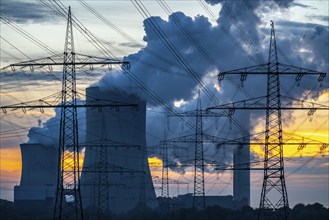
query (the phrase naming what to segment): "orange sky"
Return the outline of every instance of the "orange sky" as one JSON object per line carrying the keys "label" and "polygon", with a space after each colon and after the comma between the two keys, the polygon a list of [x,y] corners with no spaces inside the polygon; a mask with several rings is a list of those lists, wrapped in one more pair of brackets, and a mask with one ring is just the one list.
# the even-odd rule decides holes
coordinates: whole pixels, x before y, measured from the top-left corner
{"label": "orange sky", "polygon": [[[312,117],[306,116],[307,112],[303,112],[294,112],[288,117],[294,118],[293,122],[285,123],[283,128],[286,134],[292,137],[299,138],[303,135],[305,142],[310,140],[328,143],[329,141],[329,121],[328,117],[328,112],[318,112]],[[11,148],[6,148],[0,147],[0,178],[1,188],[8,190],[13,189],[14,186],[19,184],[21,172],[21,155],[19,147]],[[320,151],[320,145],[314,146],[308,145],[301,151],[297,151],[297,146],[284,146],[284,154],[285,158],[313,157],[322,158],[328,158],[329,152],[329,146],[324,151]],[[155,165],[159,167],[150,169],[153,177],[157,176],[161,178],[161,171],[162,161],[159,159],[154,157],[149,159],[150,166]],[[187,170],[183,178],[181,173],[170,171],[170,178],[175,179],[183,179],[192,180],[193,176],[192,170]],[[312,101],[320,103],[329,103],[329,89],[320,95],[317,99],[311,100]],[[262,146],[252,146],[251,151],[263,158],[263,153]],[[254,133],[261,132],[264,128],[264,121],[260,120],[259,124],[254,128]],[[230,182],[231,175],[229,172],[221,175],[220,181],[226,181]],[[297,186],[305,184],[300,180],[298,172],[291,181],[297,180],[296,185]],[[214,183],[218,178],[218,174],[214,173],[215,174],[208,174],[207,178],[211,179]],[[320,165],[329,168],[329,162],[323,163]],[[320,179],[324,178],[323,176],[319,175],[315,178]],[[212,186],[208,184],[209,188],[219,187],[217,186]],[[81,165],[83,161],[83,159],[81,155]],[[223,188],[225,184],[223,182],[221,186]],[[289,166],[288,162],[285,166]],[[2,199],[4,196],[0,195]]]}
{"label": "orange sky", "polygon": [[1,182],[3,182],[3,180],[16,180],[18,185],[21,172],[21,153],[19,148],[0,148],[0,172]]}
{"label": "orange sky", "polygon": [[[317,156],[329,155],[329,147],[321,152],[320,148],[322,147],[321,143],[329,143],[329,111],[323,111],[315,112],[314,116],[308,116],[307,111],[303,111],[283,112],[283,139],[289,143],[294,143],[304,141],[304,143],[311,142],[319,142],[319,145],[307,145],[300,151],[298,151],[298,145],[284,145],[283,150],[284,157],[295,157],[306,156],[310,157]],[[320,95],[320,96],[314,99],[307,97],[303,97],[308,101],[329,106],[329,90],[324,90]],[[261,119],[254,129],[254,133],[264,132],[264,121]],[[263,158],[263,153],[262,146],[252,146],[250,150]],[[259,139],[264,140],[264,135]],[[287,122],[284,122],[286,118]]]}

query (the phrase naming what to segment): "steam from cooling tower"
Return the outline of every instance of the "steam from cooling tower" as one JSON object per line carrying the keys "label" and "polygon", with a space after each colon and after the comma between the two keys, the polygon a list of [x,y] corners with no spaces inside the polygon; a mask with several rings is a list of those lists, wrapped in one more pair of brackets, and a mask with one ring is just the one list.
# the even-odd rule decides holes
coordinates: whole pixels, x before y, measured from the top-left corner
{"label": "steam from cooling tower", "polygon": [[[243,53],[229,38],[219,25],[211,23],[209,19],[201,15],[193,18],[186,15],[182,12],[176,12],[170,15],[167,20],[160,17],[152,17],[144,20],[144,25],[146,46],[134,54],[130,55],[124,58],[131,63],[130,71],[165,102],[174,105],[174,101],[189,101],[195,96],[197,89],[197,84],[191,77],[183,66],[165,45],[152,27],[151,20],[159,25],[168,40],[188,63],[197,75],[214,94],[219,89],[222,102],[232,101],[232,94],[237,93],[237,88],[228,82],[220,86],[217,83],[216,76],[219,71],[200,51],[196,44],[190,40],[180,29],[177,24],[177,19],[182,26],[186,27],[200,45],[214,60],[216,64],[220,64],[223,70],[227,70],[247,66],[261,64],[259,59],[256,64],[250,57],[260,55],[265,63],[267,61],[269,41],[260,30],[265,28],[269,29],[269,18],[263,18],[264,24],[251,13],[261,16],[271,9],[273,13],[277,10],[285,10],[291,6],[305,7],[301,5],[293,3],[293,0],[253,1],[246,3],[238,1],[206,0],[211,5],[222,3],[222,7],[219,13],[218,22],[228,30],[241,44],[247,53]],[[302,31],[291,35],[278,37],[279,47],[282,43],[286,55],[292,63],[303,63],[305,68],[316,65],[318,70],[324,71],[328,70],[328,52],[322,49],[328,42],[328,29],[322,26],[318,26],[306,32]],[[128,77],[120,71],[102,77],[98,85],[105,90],[118,89],[130,93],[136,94],[153,106],[159,106],[158,102],[148,95]],[[249,85],[246,89],[251,97],[259,96],[259,91],[265,91],[266,84],[261,76],[248,81]],[[235,25],[230,14],[233,14],[245,31],[257,51],[253,51],[246,43]],[[300,57],[296,46],[296,41],[299,46],[301,40],[305,49],[314,53],[314,60],[306,59],[308,54],[302,53]],[[239,92],[235,100],[240,97],[246,99],[246,95]],[[203,97],[204,103],[208,103],[210,97]],[[285,28],[290,24],[282,24],[278,27]],[[280,61],[287,63],[281,56]],[[183,107],[188,109],[188,104]],[[301,39],[301,33],[305,34]],[[194,105],[190,107],[194,109]]]}
{"label": "steam from cooling tower", "polygon": [[[167,104],[177,111],[184,111],[191,110],[196,108],[195,96],[199,86],[189,75],[186,70],[165,45],[150,25],[151,20],[159,25],[169,41],[189,64],[211,93],[217,96],[223,104],[235,100],[241,100],[266,94],[266,85],[264,77],[255,77],[246,81],[244,87],[248,95],[227,80],[219,86],[217,80],[218,68],[209,62],[200,51],[197,45],[189,40],[178,27],[176,22],[177,18],[182,25],[186,27],[195,39],[223,70],[235,69],[241,67],[259,64],[250,59],[250,55],[254,57],[260,55],[267,63],[268,43],[268,36],[264,37],[261,28],[268,28],[269,18],[254,19],[253,13],[262,16],[270,10],[285,10],[290,7],[304,7],[300,4],[295,4],[293,0],[253,1],[237,1],[207,0],[206,2],[212,5],[219,4],[227,8],[221,7],[217,20],[240,42],[244,42],[243,38],[234,24],[228,10],[237,18],[257,50],[254,54],[247,44],[242,43],[245,53],[233,43],[225,32],[219,25],[212,22],[207,17],[200,15],[192,18],[181,12],[176,12],[170,15],[167,20],[160,17],[152,17],[144,20],[144,25],[146,46],[134,54],[128,55],[124,60],[130,62],[131,66],[130,72],[116,71],[103,77],[97,84],[104,92],[114,90],[136,95],[148,102],[147,125],[147,146],[155,145],[164,138],[164,130],[168,129],[166,117],[168,112],[162,108],[161,104],[148,95],[141,87],[131,80],[132,73],[136,77]],[[285,35],[279,31],[278,35],[278,45],[282,47],[291,64],[300,64],[304,67],[328,72],[328,51],[323,50],[328,43],[328,27],[320,26],[312,28],[305,27],[298,29],[291,29],[288,22],[277,22],[277,29],[289,28],[293,34]],[[47,143],[58,138],[59,125],[58,120],[60,116],[57,111],[56,116],[44,123],[43,128],[32,128],[29,132],[29,142],[36,142]],[[223,118],[217,122],[211,121],[205,121],[205,129],[211,130],[213,135],[229,133],[229,122]],[[169,137],[176,137],[187,131],[187,127],[177,120],[171,119]],[[313,89],[314,85],[305,83],[295,91],[291,91],[291,95],[295,96],[308,89]],[[202,93],[203,108],[214,105],[213,97]],[[84,130],[80,128],[84,123],[79,121],[79,137],[83,136]],[[251,114],[252,120],[257,120],[261,115]],[[172,160],[176,160],[180,156],[173,153],[171,155]],[[209,150],[215,154],[217,150],[213,147]],[[234,78],[235,82],[240,85],[239,78]],[[303,48],[307,52],[298,53]],[[283,86],[286,79],[282,79]],[[51,138],[46,138],[50,134]]]}
{"label": "steam from cooling tower", "polygon": [[[29,137],[28,143],[43,144],[41,145],[48,146],[54,146],[58,147],[58,141],[59,137],[60,125],[61,109],[59,108],[55,108],[55,116],[42,123],[41,119],[38,119],[38,127],[33,127],[29,130],[28,135],[28,139]],[[78,121],[79,137],[79,141],[80,143],[85,141],[85,135],[86,131],[85,124],[85,109],[83,108],[77,108]],[[77,99],[77,103],[81,104],[85,103],[82,101]]]}
{"label": "steam from cooling tower", "polygon": [[[246,82],[245,88],[248,92],[249,97],[234,86],[229,81],[225,81],[220,87],[217,83],[216,76],[218,69],[205,58],[195,44],[186,37],[178,27],[175,21],[179,20],[182,25],[187,28],[204,49],[212,56],[217,64],[221,64],[224,70],[253,65],[252,61],[233,44],[218,24],[212,24],[205,16],[188,17],[182,12],[175,12],[165,20],[159,17],[148,18],[144,22],[145,35],[143,39],[148,44],[135,54],[128,55],[125,60],[131,62],[131,72],[137,76],[143,83],[167,103],[172,106],[180,100],[183,104],[176,110],[188,110],[195,109],[196,104],[193,100],[197,90],[197,85],[171,53],[150,25],[151,20],[159,25],[168,38],[167,38],[188,62],[199,77],[203,80],[210,91],[218,96],[223,103],[260,96],[260,90],[266,95],[266,85],[264,77],[254,77]],[[231,10],[243,27],[261,57],[267,62],[268,41],[259,30],[261,25],[267,28],[269,23],[268,19],[262,19],[268,22],[264,24],[254,18],[250,12],[251,9],[255,13],[268,10],[270,6],[278,10],[287,8],[294,5],[293,0],[285,1],[252,1],[252,6],[236,1],[206,1],[211,4],[221,3],[227,5],[229,9],[221,9],[218,20],[220,24],[226,27],[239,42],[245,42],[232,22],[227,10]],[[149,107],[154,111],[148,111],[148,131],[161,138],[166,125],[164,114],[159,114],[155,112],[166,112],[160,106],[139,87],[127,77],[128,73],[117,72],[105,76],[99,83],[100,89],[109,90],[114,89],[136,94],[148,102]],[[295,45],[296,39],[300,39],[300,35],[292,35],[287,37],[281,37],[286,55],[298,63],[304,63],[306,68],[311,65],[304,58],[297,55],[298,47],[284,45]],[[324,38],[329,30],[323,30],[319,41],[305,42],[304,47],[316,48],[313,44],[323,45],[329,41]],[[202,94],[202,101],[205,107],[214,105],[210,97]],[[314,52],[321,62],[326,62],[321,50],[315,50]],[[156,138],[148,136],[149,145],[156,144]],[[252,55],[252,50],[245,45],[241,45],[246,49],[248,54]],[[178,125],[172,125],[171,129],[182,127]],[[303,89],[307,89],[310,85],[304,85]],[[240,80],[235,79],[238,85]]]}

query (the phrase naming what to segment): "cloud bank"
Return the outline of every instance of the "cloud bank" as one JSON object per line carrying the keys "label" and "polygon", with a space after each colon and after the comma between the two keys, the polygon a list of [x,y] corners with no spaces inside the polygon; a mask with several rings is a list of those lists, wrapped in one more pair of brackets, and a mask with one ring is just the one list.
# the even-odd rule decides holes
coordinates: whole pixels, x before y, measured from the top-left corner
{"label": "cloud bank", "polygon": [[[235,45],[219,25],[213,25],[206,16],[189,17],[182,12],[175,12],[166,19],[159,17],[152,17],[145,20],[144,25],[146,46],[134,54],[130,55],[124,58],[131,63],[131,68],[128,73],[117,71],[102,78],[98,83],[101,89],[105,91],[117,90],[124,91],[129,94],[136,94],[148,102],[149,110],[147,114],[147,143],[149,147],[164,138],[163,131],[168,129],[166,121],[167,111],[141,88],[132,81],[126,74],[132,74],[137,77],[151,90],[167,104],[177,111],[184,111],[196,109],[196,93],[199,87],[197,83],[189,77],[179,61],[172,55],[172,50],[165,45],[150,24],[151,20],[159,25],[169,41],[192,68],[194,73],[202,80],[211,93],[223,103],[265,95],[266,91],[266,78],[261,76],[253,78],[249,75],[242,90],[240,86],[239,78],[233,78],[234,84],[228,80],[219,85],[217,79],[218,68],[203,55],[198,46],[187,37],[177,26],[177,19],[187,29],[199,44],[225,71],[255,64],[250,62],[249,56],[255,56],[252,50],[246,45],[241,44],[247,53],[242,53],[240,48]],[[280,26],[283,29],[277,31],[277,42],[294,65],[324,71],[328,71],[328,51],[322,48],[328,48],[328,28],[321,26],[305,26],[305,29],[292,33],[286,30],[288,24]],[[232,11],[243,27],[250,40],[258,49],[257,53],[266,60],[269,41],[259,30],[260,26],[259,21],[250,14],[259,12],[267,13],[268,7],[275,5],[275,10],[286,9],[291,6],[293,1],[252,1],[252,7],[238,1],[214,1],[208,0],[209,5],[222,4],[222,8],[219,12],[218,22],[226,27],[239,42],[244,42],[238,27],[234,23],[228,10]],[[205,131],[211,135],[224,136],[229,136],[238,130],[239,125],[233,123],[232,130],[227,119],[204,120]],[[193,133],[192,128],[182,128],[182,123],[176,120],[171,124],[168,138]],[[300,97],[307,90],[320,91],[324,89],[303,81],[300,87],[288,91],[290,96]],[[208,158],[213,158],[220,162],[231,159],[220,159],[223,153],[213,145],[205,147]],[[214,105],[213,98],[202,93],[203,108]],[[288,88],[294,85],[294,80],[282,78],[282,87]],[[251,119],[256,122],[264,113],[251,113]],[[33,128],[30,133],[30,140],[34,140],[33,134],[34,130],[41,132],[40,128]],[[234,120],[240,122],[244,115],[236,114]],[[178,155],[171,154],[172,161],[180,160]],[[178,100],[185,104],[175,107]],[[184,157],[188,159],[193,158],[193,153]],[[242,137],[247,132],[238,132]],[[156,51],[155,55],[149,51]],[[154,156],[161,156],[154,152]],[[50,118],[49,124],[53,123]],[[48,124],[44,127],[48,129]]]}
{"label": "cloud bank", "polygon": [[41,22],[52,21],[56,20],[56,18],[53,14],[49,13],[49,10],[39,4],[30,1],[8,0],[2,0],[0,4],[1,10],[1,15],[2,15],[15,22],[20,23],[24,23],[33,22],[37,23]]}

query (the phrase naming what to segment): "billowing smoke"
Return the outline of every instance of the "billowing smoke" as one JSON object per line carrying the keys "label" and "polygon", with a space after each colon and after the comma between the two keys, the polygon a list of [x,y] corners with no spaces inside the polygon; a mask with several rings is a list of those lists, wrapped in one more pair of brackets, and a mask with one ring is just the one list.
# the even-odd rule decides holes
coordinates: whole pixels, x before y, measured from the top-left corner
{"label": "billowing smoke", "polygon": [[[192,98],[194,94],[194,90],[197,84],[188,75],[182,66],[176,59],[158,36],[154,32],[149,23],[151,19],[156,21],[161,27],[168,37],[168,39],[181,54],[189,63],[200,79],[208,75],[214,68],[202,55],[195,45],[191,44],[186,37],[178,28],[173,17],[179,18],[183,25],[189,28],[191,34],[195,37],[198,42],[202,42],[202,46],[214,57],[217,52],[217,48],[226,45],[216,40],[221,38],[220,33],[213,27],[206,17],[200,16],[193,18],[188,17],[181,12],[177,12],[168,17],[168,22],[158,17],[154,17],[144,20],[145,33],[144,40],[147,44],[145,48],[141,49],[138,53],[129,55],[124,59],[131,63],[131,67],[130,72],[134,73],[145,85],[157,94],[165,103],[171,103],[176,100],[188,100]],[[147,100],[150,105],[157,105],[160,103],[156,103],[142,90],[121,73],[112,75],[105,76],[101,82],[106,81],[105,86],[109,89],[108,84],[113,85],[114,88],[120,88],[136,94]]]}
{"label": "billowing smoke", "polygon": [[[262,5],[267,2],[268,3],[274,3],[278,5],[279,7],[284,8],[290,7],[293,3],[294,0],[272,0],[268,1],[262,0],[255,0],[251,1],[248,1],[257,7],[260,5]],[[242,3],[241,2],[232,0],[233,1],[221,0],[204,0],[208,3],[212,5],[215,5],[220,3],[223,4],[233,4],[237,5]],[[241,5],[240,6],[241,8]]]}
{"label": "billowing smoke", "polygon": [[329,29],[322,26],[317,26],[310,30],[305,32],[300,40],[300,44],[304,46],[305,53],[306,53],[304,58],[309,65],[313,68],[328,72],[329,68],[328,59],[329,61],[329,51],[324,48],[328,48],[329,44]]}
{"label": "billowing smoke", "polygon": [[[241,49],[235,46],[219,25],[213,25],[208,18],[203,16],[189,17],[179,11],[169,16],[167,20],[157,17],[148,18],[144,22],[145,35],[143,40],[148,44],[136,53],[124,58],[131,63],[130,73],[125,74],[118,72],[105,76],[98,85],[105,90],[118,89],[138,95],[148,101],[148,105],[159,106],[159,103],[145,93],[128,75],[135,75],[151,90],[166,103],[173,105],[174,101],[188,101],[195,97],[197,89],[197,83],[192,79],[186,70],[167,47],[156,33],[150,24],[150,20],[157,23],[171,44],[189,64],[197,75],[205,82],[211,91],[215,93],[224,102],[240,99],[260,96],[260,91],[266,91],[264,77],[248,77],[245,87],[247,94],[238,89],[239,80],[235,79],[237,86],[228,80],[223,83],[219,94],[214,87],[218,87],[216,79],[218,68],[201,53],[198,46],[202,47],[222,70],[228,70],[246,66],[260,64],[260,60],[256,63],[250,60],[250,56],[261,56],[264,62],[267,62],[269,41],[268,37],[259,31],[264,24],[255,18],[252,13],[262,14],[257,10],[265,10],[269,5],[278,7],[273,9],[287,8],[292,4],[293,0],[263,1],[246,1],[247,3],[239,1],[220,1],[211,0],[206,1],[212,5],[221,3],[223,6],[219,13],[218,22],[228,30],[240,42],[244,42],[243,37],[234,24],[233,17],[237,19],[257,51],[251,51],[248,45],[241,44],[248,54],[242,53]],[[326,71],[328,67],[327,61],[328,53],[322,49],[328,42],[328,30],[324,27],[315,27],[317,40],[308,32],[304,37],[293,35],[279,35],[283,32],[278,33],[278,44],[283,46],[286,57],[290,57],[291,64],[280,56],[279,60],[285,63]],[[182,26],[186,27],[200,45],[197,45],[193,42],[178,28],[177,18]],[[313,55],[299,53],[301,45]],[[211,97],[203,97],[208,106]],[[269,21],[266,21],[266,28],[269,29]],[[299,46],[295,47],[297,41]],[[183,107],[188,110],[187,105]]]}
{"label": "billowing smoke", "polygon": [[[220,70],[200,52],[199,46],[203,48],[223,70],[227,70],[259,64],[252,61],[250,57],[260,55],[267,63],[267,57],[269,40],[260,29],[261,22],[254,15],[261,15],[268,12],[269,8],[276,10],[286,9],[293,4],[293,0],[253,1],[235,1],[207,0],[211,5],[222,4],[217,21],[228,30],[240,42],[244,42],[244,37],[234,23],[234,18],[229,14],[233,14],[245,31],[257,51],[253,51],[246,43],[241,46],[248,52],[244,53],[230,39],[227,33],[218,25],[212,24],[207,17],[201,15],[193,18],[187,16],[182,12],[176,12],[165,19],[158,17],[149,18],[144,21],[144,25],[146,46],[134,54],[130,55],[124,58],[131,63],[131,69],[127,72],[117,71],[102,78],[98,83],[99,88],[104,91],[119,90],[124,91],[129,94],[136,94],[148,102],[147,129],[147,142],[148,146],[154,145],[164,138],[164,131],[168,130],[167,138],[196,133],[193,129],[176,119],[171,119],[169,128],[167,121],[167,110],[161,106],[166,103],[176,111],[188,111],[196,108],[196,95],[199,88],[197,83],[191,78],[185,69],[172,53],[171,49],[167,48],[150,24],[151,19],[157,23],[165,34],[166,38],[188,63],[196,74],[204,83],[212,95],[201,93],[202,97],[203,108],[215,105],[214,96],[222,103],[266,95],[266,78],[249,76],[242,90],[238,77],[232,78],[233,82],[226,80],[219,86],[216,75]],[[285,55],[290,58],[293,65],[324,71],[328,71],[328,51],[322,49],[328,46],[328,28],[319,26],[304,33],[288,35],[278,31],[278,45],[284,48]],[[226,118],[205,120],[204,125],[205,132],[220,137],[228,137],[242,127],[241,115],[237,114],[233,117],[231,130],[230,121]],[[295,91],[287,90],[295,83],[290,79],[282,79],[282,85],[292,96],[301,95],[304,91],[315,87],[307,83],[301,84],[300,88]],[[221,163],[228,159],[220,157],[227,151],[217,148],[213,145],[207,145],[205,154]],[[131,79],[136,77],[159,97],[163,100],[164,103],[159,103],[147,94],[144,90]],[[186,155],[183,151],[171,151],[170,157],[173,162],[181,160],[183,154],[186,160],[193,159],[193,151]],[[200,45],[196,45],[177,27],[177,18],[184,27],[186,27]],[[36,128],[31,129],[29,136],[31,142],[36,136],[30,133],[45,131],[54,122],[51,118],[42,129]],[[254,122],[263,115],[258,114],[250,114]],[[247,135],[249,128],[244,128],[244,131],[237,132],[242,136]],[[160,157],[158,152],[149,152]],[[195,123],[195,119],[190,119],[189,123]],[[36,139],[43,137],[39,135]],[[269,22],[267,21],[267,30]]]}
{"label": "billowing smoke", "polygon": [[[59,145],[59,141],[58,143],[59,137],[60,125],[61,109],[59,108],[55,108],[55,116],[51,118],[44,122],[42,122],[40,118],[38,121],[39,123],[38,127],[33,127],[29,130],[28,135],[28,139],[29,137],[28,143],[38,143],[42,144],[46,146],[54,147],[58,147]],[[78,126],[79,142],[84,144],[85,140],[86,128],[85,109],[83,108],[77,108],[78,122]],[[85,102],[78,100],[77,103],[82,104]]]}

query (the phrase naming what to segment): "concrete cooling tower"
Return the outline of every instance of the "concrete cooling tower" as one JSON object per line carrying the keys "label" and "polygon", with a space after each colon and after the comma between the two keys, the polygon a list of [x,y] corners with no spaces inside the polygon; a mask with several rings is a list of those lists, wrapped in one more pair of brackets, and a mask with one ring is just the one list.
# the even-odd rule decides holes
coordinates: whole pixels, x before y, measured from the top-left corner
{"label": "concrete cooling tower", "polygon": [[[86,89],[87,104],[102,104],[106,100],[139,105],[139,109],[132,107],[127,107],[113,108],[109,107],[95,108],[87,108],[86,113],[87,132],[86,139],[86,146],[84,162],[81,178],[81,189],[82,203],[85,208],[92,207],[117,214],[124,213],[136,207],[137,204],[144,203],[149,207],[154,208],[158,206],[147,159],[145,130],[146,122],[146,103],[134,96],[125,94],[118,91],[113,92],[103,92],[97,87],[91,87]],[[106,152],[104,146],[107,148]]]}
{"label": "concrete cooling tower", "polygon": [[15,186],[14,191],[14,199],[15,205],[21,206],[27,208],[31,207],[36,208],[52,208],[55,201],[56,189],[57,176],[58,166],[57,168],[58,160],[58,149],[52,146],[46,146],[39,144],[28,144],[22,144],[20,145],[22,160],[22,171],[21,178],[19,186]]}

